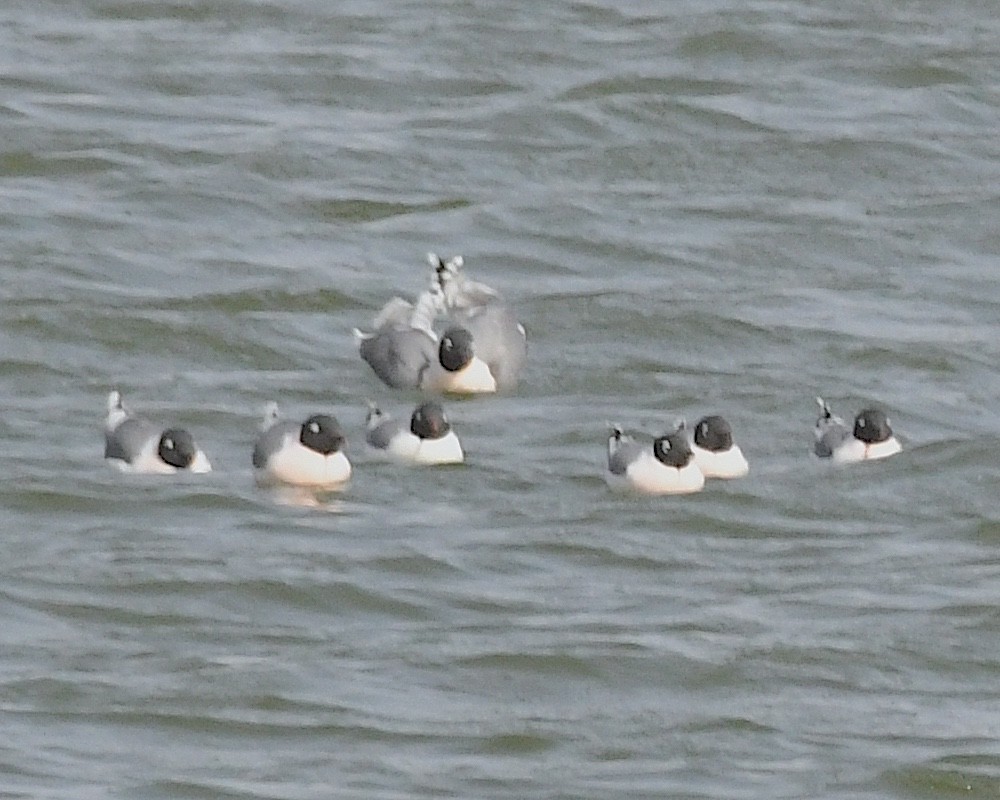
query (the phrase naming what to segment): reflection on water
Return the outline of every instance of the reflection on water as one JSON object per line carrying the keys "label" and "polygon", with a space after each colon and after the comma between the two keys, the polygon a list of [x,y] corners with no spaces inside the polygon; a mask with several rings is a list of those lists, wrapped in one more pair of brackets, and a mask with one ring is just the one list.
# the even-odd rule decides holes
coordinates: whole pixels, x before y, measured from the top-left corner
{"label": "reflection on water", "polygon": [[288,486],[273,486],[260,489],[278,505],[295,506],[333,513],[343,513],[345,506],[343,501],[339,496],[339,491],[333,491],[308,487]]}

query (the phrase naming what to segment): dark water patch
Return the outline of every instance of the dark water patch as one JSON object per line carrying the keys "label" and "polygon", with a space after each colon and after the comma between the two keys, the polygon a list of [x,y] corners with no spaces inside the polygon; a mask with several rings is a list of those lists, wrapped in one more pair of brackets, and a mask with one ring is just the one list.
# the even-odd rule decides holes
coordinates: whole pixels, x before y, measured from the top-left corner
{"label": "dark water patch", "polygon": [[307,715],[311,717],[322,714],[346,714],[350,712],[348,708],[327,703],[309,702],[293,699],[283,695],[270,693],[246,696],[240,705],[249,710],[257,710],[273,714],[282,714],[291,716],[302,715]]}
{"label": "dark water patch", "polygon": [[927,763],[918,764],[885,772],[880,780],[895,796],[909,800],[941,800],[945,798],[969,798],[973,800],[992,800],[1000,795],[1000,757],[993,753],[944,756]]}
{"label": "dark water patch", "polygon": [[261,314],[282,312],[291,313],[307,313],[334,312],[358,307],[348,295],[327,287],[318,287],[296,291],[286,288],[270,287],[250,289],[230,293],[198,294],[187,297],[161,298],[140,302],[137,307],[154,311],[201,312],[218,312],[228,315],[251,313]]}
{"label": "dark water patch", "polygon": [[[542,290],[542,299],[532,293],[531,304],[575,296],[588,297],[595,300],[621,290],[639,289],[649,277],[649,265],[654,264],[659,272],[672,262],[657,244],[639,241],[634,237],[615,232],[597,233],[586,221],[591,220],[595,228],[603,227],[599,218],[591,209],[571,203],[530,213],[521,223],[528,229],[525,235],[537,235],[540,244],[565,254],[562,265],[550,274],[548,268],[539,278],[549,281],[560,288],[556,291]],[[559,226],[555,226],[548,214],[576,219],[585,229],[578,235],[566,235]],[[575,286],[567,277],[582,275],[576,259],[594,263],[602,278],[596,281],[592,275]],[[601,171],[604,160],[599,158],[594,164],[594,154],[589,154],[585,160],[589,163],[588,170]],[[560,277],[560,269],[566,274]]]}
{"label": "dark water patch", "polygon": [[776,39],[757,35],[744,31],[720,29],[712,32],[689,35],[683,38],[678,47],[679,54],[689,58],[700,58],[717,60],[729,58],[741,60],[774,61],[787,54]]}
{"label": "dark water patch", "polygon": [[539,601],[508,597],[492,599],[485,593],[477,593],[470,595],[466,592],[459,593],[452,590],[439,593],[441,597],[445,599],[451,607],[464,611],[473,612],[487,618],[497,615],[522,614],[530,614],[537,613],[541,607]]}
{"label": "dark water patch", "polygon": [[605,680],[618,687],[636,687],[644,691],[658,687],[676,688],[683,692],[695,692],[724,690],[740,683],[746,674],[746,666],[730,664],[695,650],[693,655],[687,655],[691,650],[690,642],[701,637],[698,633],[683,632],[676,638],[667,638],[664,645],[658,638],[657,646],[624,646],[616,652],[603,652],[592,659],[593,667],[599,670]]}
{"label": "dark water patch", "polygon": [[[322,155],[311,148],[289,146],[278,149],[255,143],[251,148],[238,148],[232,153],[233,165],[238,171],[263,180],[261,188],[266,199],[275,191],[281,191],[290,199],[287,208],[290,213],[294,213],[298,201],[306,187],[311,188],[313,179],[326,174],[331,168]],[[350,158],[349,153],[342,153],[341,158],[346,160]],[[304,209],[308,210],[308,205],[303,205]]]}
{"label": "dark water patch", "polygon": [[[905,474],[901,475],[902,479],[917,479],[928,476],[940,476],[944,470],[956,476],[958,471],[971,467],[976,468],[991,464],[1000,445],[1000,440],[994,437],[985,437],[974,440],[952,438],[926,442],[910,441],[908,447],[901,456],[905,456],[908,462]],[[906,442],[906,432],[901,428],[899,434]],[[971,505],[967,510],[975,513],[975,506]],[[900,424],[898,414],[894,413],[893,418]]]}
{"label": "dark water patch", "polygon": [[63,91],[72,91],[58,81],[57,76],[49,75],[20,75],[9,72],[4,79],[5,87],[13,94],[0,104],[0,114],[16,123],[21,123],[34,117],[36,110],[31,102],[26,102],[26,98],[32,98],[43,97]]}
{"label": "dark water patch", "polygon": [[[730,314],[702,309],[692,310],[678,310],[671,314],[671,327],[680,330],[690,330],[690,339],[696,339],[706,351],[714,351],[719,344],[734,344],[738,351],[752,347],[751,342],[759,342],[762,350],[770,346],[780,346],[786,344],[788,340],[786,333],[771,326],[746,319],[741,316],[741,305],[751,298],[723,290],[713,296],[713,302],[731,310]],[[725,365],[717,360],[713,363],[702,362],[704,369],[711,370]],[[731,363],[725,371],[732,371],[738,368]],[[742,366],[736,374],[744,372]]]}
{"label": "dark water patch", "polygon": [[688,76],[644,77],[638,76],[619,76],[595,81],[575,87],[563,93],[560,99],[571,100],[586,100],[625,95],[650,95],[659,97],[706,96],[736,94],[746,91],[746,85],[724,80],[697,79]]}
{"label": "dark water patch", "polygon": [[89,176],[121,168],[123,164],[121,159],[82,153],[47,153],[43,156],[30,151],[8,151],[0,155],[0,176],[12,178],[50,178],[57,179],[61,177]]}
{"label": "dark water patch", "polygon": [[472,202],[461,198],[454,198],[422,203],[408,203],[390,202],[362,199],[343,199],[319,200],[297,204],[306,214],[328,222],[349,223],[362,223],[383,220],[405,215],[418,214],[431,214],[456,210],[469,207]]}
{"label": "dark water patch", "polygon": [[621,568],[629,571],[638,570],[660,571],[667,565],[664,560],[640,553],[628,552],[624,546],[615,547],[584,544],[567,539],[560,542],[545,542],[530,544],[530,551],[543,556],[554,556],[579,566],[590,566],[602,568]]}
{"label": "dark water patch", "polygon": [[843,357],[864,369],[875,370],[881,368],[908,369],[922,372],[928,375],[937,375],[944,376],[960,372],[960,366],[955,362],[966,358],[966,354],[960,351],[926,343],[909,343],[897,344],[891,347],[879,344],[869,343],[860,346],[851,342],[846,348],[836,348],[843,351]]}
{"label": "dark water patch", "polygon": [[[243,711],[226,706],[214,715],[194,708],[183,711],[145,710],[125,708],[99,711],[84,711],[62,714],[34,714],[35,718],[65,719],[71,721],[97,721],[138,731],[182,732],[195,737],[204,736],[230,738],[242,741],[249,737],[270,740],[314,740],[318,737],[351,741],[366,741],[400,745],[436,742],[440,737],[430,732],[406,731],[356,723],[297,718],[287,722],[260,718],[260,713],[253,710]],[[335,712],[328,715],[334,717],[338,716]]]}
{"label": "dark water patch", "polygon": [[46,485],[34,487],[17,485],[17,481],[8,480],[0,494],[7,508],[18,511],[51,514],[74,515],[83,513],[94,514],[102,514],[108,512],[108,500],[100,494],[86,494],[55,489]]}
{"label": "dark water patch", "polygon": [[380,572],[384,572],[416,576],[423,578],[443,578],[460,574],[464,572],[445,560],[419,553],[408,555],[388,555],[375,558],[370,561],[368,565]]}
{"label": "dark water patch", "polygon": [[141,23],[164,22],[204,25],[215,22],[230,28],[245,27],[252,25],[276,26],[281,27],[287,22],[288,10],[280,5],[266,2],[255,2],[250,5],[226,0],[210,0],[206,2],[193,3],[186,0],[153,0],[149,3],[142,0],[111,0],[98,3],[92,12],[94,19],[118,22],[137,22]]}
{"label": "dark water patch", "polygon": [[[734,502],[730,502],[733,495],[727,492],[724,506],[713,504],[708,513],[689,513],[684,528],[686,533],[731,539],[752,541],[767,540],[781,541],[798,538],[801,532],[799,526],[775,524],[771,514],[766,511],[753,495],[749,495],[755,502],[740,504],[738,496]],[[709,486],[701,493],[714,491],[721,492],[730,488],[710,480]]]}
{"label": "dark water patch", "polygon": [[234,363],[254,365],[262,369],[290,368],[295,365],[288,352],[266,344],[264,340],[272,337],[248,337],[246,327],[231,319],[212,323],[204,318],[194,318],[185,311],[156,309],[115,314],[89,314],[78,322],[75,329],[86,333],[92,345],[113,353],[116,359],[124,360],[128,356],[140,356],[145,359],[165,356],[190,368],[203,369],[213,361],[228,365]]}
{"label": "dark water patch", "polygon": [[738,733],[755,734],[772,734],[777,732],[776,728],[745,717],[717,717],[719,718],[704,719],[685,723],[682,727],[683,732],[695,735],[706,734]]}
{"label": "dark water patch", "polygon": [[[250,497],[228,491],[222,488],[212,488],[204,489],[191,487],[182,497],[178,498],[185,508],[200,511],[218,511],[242,513],[251,512],[259,508],[259,504]],[[249,454],[247,458],[249,464]]]}
{"label": "dark water patch", "polygon": [[558,739],[536,733],[506,733],[493,735],[471,742],[467,752],[477,752],[504,757],[509,756],[521,757],[528,756],[535,756],[546,753],[558,746]]}
{"label": "dark water patch", "polygon": [[494,653],[475,656],[461,657],[454,660],[458,666],[472,669],[527,674],[536,676],[549,675],[558,675],[566,679],[580,679],[600,677],[602,672],[596,668],[591,660],[567,655],[551,654],[506,653]]}
{"label": "dark water patch", "polygon": [[[296,97],[324,106],[336,97],[337,108],[365,113],[376,110],[393,118],[416,103],[423,116],[435,109],[446,108],[450,110],[453,124],[462,116],[456,107],[502,102],[503,97],[518,92],[519,86],[499,79],[488,78],[478,79],[473,76],[457,77],[423,74],[417,69],[410,72],[403,88],[403,83],[391,77],[385,78],[353,71],[353,65],[331,71],[328,57],[313,59],[316,63],[313,72],[308,67],[291,69],[281,74],[263,70],[254,76],[259,85],[277,93],[287,90],[289,78],[297,76]],[[405,123],[399,123],[401,130]]]}
{"label": "dark water patch", "polygon": [[[165,629],[194,628],[207,624],[208,619],[201,613],[186,613],[163,611],[144,611],[97,603],[81,603],[36,600],[26,601],[25,605],[47,613],[58,619],[102,625],[120,625],[142,628],[153,628],[160,627]],[[187,594],[178,590],[179,595]]]}
{"label": "dark water patch", "polygon": [[899,89],[913,89],[943,86],[957,86],[970,85],[972,81],[969,75],[956,69],[924,63],[914,63],[906,65],[901,65],[865,71],[866,77],[881,84]]}
{"label": "dark water patch", "polygon": [[8,710],[15,708],[67,708],[76,707],[87,698],[87,689],[76,680],[51,677],[41,677],[39,678],[17,679],[4,682],[3,686],[9,705],[5,704]]}
{"label": "dark water patch", "polygon": [[974,526],[972,534],[973,539],[987,545],[992,546],[1000,545],[1000,519],[985,519],[977,522]]}
{"label": "dark water patch", "polygon": [[[872,658],[862,641],[848,640],[838,647],[804,643],[802,647],[779,644],[764,650],[742,653],[740,659],[740,673],[751,679],[762,677],[764,673],[788,686],[850,692],[874,693],[894,690],[908,672],[903,666],[886,659]],[[879,650],[877,643],[871,642],[867,647],[872,652]]]}
{"label": "dark water patch", "polygon": [[69,379],[72,375],[64,369],[57,368],[50,363],[40,361],[24,360],[14,358],[0,359],[0,378],[10,379],[24,385],[40,383],[50,380],[62,380]]}
{"label": "dark water patch", "polygon": [[169,780],[155,780],[149,783],[134,782],[127,792],[133,796],[147,798],[151,800],[262,800],[275,796],[268,794],[262,794],[256,790],[240,790],[222,787],[217,781]]}
{"label": "dark water patch", "polygon": [[243,581],[229,588],[239,596],[245,596],[252,602],[267,602],[285,606],[344,615],[369,614],[413,621],[424,621],[433,617],[423,605],[404,601],[373,589],[365,589],[355,584],[341,581],[325,583],[310,583],[269,580]]}
{"label": "dark water patch", "polygon": [[639,750],[631,748],[619,746],[617,747],[600,749],[593,753],[593,758],[598,762],[606,762],[610,763],[621,762],[631,762],[637,759],[641,755]]}
{"label": "dark water patch", "polygon": [[413,82],[414,87],[431,99],[433,105],[446,104],[441,101],[454,100],[466,100],[470,98],[488,99],[520,91],[522,87],[516,84],[499,78],[479,79],[472,76],[454,77],[435,77],[418,75]]}
{"label": "dark water patch", "polygon": [[[674,150],[674,158],[664,159],[661,144],[657,143],[654,151],[646,151],[647,144],[631,146],[633,154],[647,153],[643,159],[633,155],[633,162],[640,166],[649,165],[643,174],[662,180],[668,179],[671,173],[683,176],[688,169],[692,170],[691,179],[697,180],[696,174],[703,171],[704,162],[710,158],[723,163],[731,163],[734,169],[739,162],[746,168],[752,164],[747,160],[753,156],[746,151],[757,152],[764,147],[763,137],[774,137],[777,126],[752,115],[751,107],[744,107],[741,103],[725,102],[725,95],[718,98],[703,98],[686,96],[662,97],[640,96],[629,103],[625,110],[635,122],[645,125],[669,115],[685,134],[685,140],[696,135],[704,138],[697,148]],[[709,143],[725,138],[730,140],[730,148],[723,152]]]}
{"label": "dark water patch", "polygon": [[[200,146],[195,146],[189,141],[168,140],[163,142],[145,141],[139,143],[125,142],[117,143],[115,152],[128,157],[131,163],[147,165],[155,163],[161,169],[168,167],[176,167],[189,172],[197,168],[214,167],[225,163],[231,156],[229,150],[236,145],[225,138],[223,140],[213,139],[207,140]],[[136,191],[135,187],[131,187],[129,193],[122,196],[132,196],[131,192]],[[239,120],[229,120],[234,123]]]}
{"label": "dark water patch", "polygon": [[[938,613],[945,614],[952,620],[956,627],[964,629],[990,631],[1000,630],[1000,607],[985,604],[973,603],[958,603],[943,606],[937,610]],[[993,661],[990,665],[996,672],[1000,672],[1000,661]],[[1000,566],[1000,553],[993,558],[993,566]],[[977,561],[976,566],[980,567],[987,566]]]}

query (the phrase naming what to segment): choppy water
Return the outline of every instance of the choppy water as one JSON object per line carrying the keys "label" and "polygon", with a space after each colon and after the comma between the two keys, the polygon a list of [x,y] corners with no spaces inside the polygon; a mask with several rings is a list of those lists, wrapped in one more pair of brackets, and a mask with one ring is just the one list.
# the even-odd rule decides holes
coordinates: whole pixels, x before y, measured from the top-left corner
{"label": "choppy water", "polygon": [[[4,450],[0,600],[0,796],[38,798],[899,798],[1000,797],[1000,513],[997,509],[1000,150],[1000,19],[992,2],[419,2],[22,0],[0,9],[0,241],[5,279],[0,287],[0,438]],[[449,404],[469,457],[464,468],[416,471],[366,463],[358,445],[367,397],[404,414],[416,397],[385,392],[356,356],[349,334],[394,293],[414,294],[425,281],[424,252],[464,253],[470,274],[499,288],[517,305],[531,338],[530,364],[517,394]],[[641,499],[612,496],[601,481],[607,421],[650,432],[713,410],[729,417],[752,463],[751,477],[686,498]],[[333,411],[353,435],[357,476],[347,491],[320,509],[290,505],[252,485],[249,457],[261,407],[274,398],[292,415]],[[101,464],[103,400],[114,385],[142,412],[192,428],[217,467],[210,476],[168,480],[121,476]],[[854,469],[823,470],[808,455],[817,393],[847,416],[868,401],[887,407],[907,448],[900,457]]]}

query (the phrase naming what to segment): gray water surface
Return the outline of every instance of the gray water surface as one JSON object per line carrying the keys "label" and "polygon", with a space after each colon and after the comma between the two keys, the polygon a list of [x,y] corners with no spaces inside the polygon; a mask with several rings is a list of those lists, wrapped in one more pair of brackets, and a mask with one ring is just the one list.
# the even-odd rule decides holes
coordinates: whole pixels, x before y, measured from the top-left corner
{"label": "gray water surface", "polygon": [[[0,593],[0,796],[34,798],[662,798],[985,799],[1000,797],[999,461],[1000,19],[992,2],[418,2],[23,0],[0,9],[0,252],[0,438],[4,453]],[[406,415],[418,397],[385,389],[357,356],[351,336],[394,294],[415,295],[427,280],[426,251],[464,254],[469,273],[504,292],[529,330],[529,364],[515,394],[447,403],[469,459],[463,467],[419,471],[369,462],[360,444],[367,398]],[[751,462],[751,476],[688,497],[646,498],[610,494],[601,477],[609,421],[649,434],[707,413],[724,413]],[[345,492],[313,502],[254,488],[249,458],[263,405],[273,398],[291,416],[334,412],[348,431],[356,476]],[[216,467],[209,476],[123,476],[102,464],[104,402],[115,386],[139,412],[192,429]],[[887,409],[906,450],[891,460],[832,471],[809,457],[818,394],[845,416],[872,402]]]}

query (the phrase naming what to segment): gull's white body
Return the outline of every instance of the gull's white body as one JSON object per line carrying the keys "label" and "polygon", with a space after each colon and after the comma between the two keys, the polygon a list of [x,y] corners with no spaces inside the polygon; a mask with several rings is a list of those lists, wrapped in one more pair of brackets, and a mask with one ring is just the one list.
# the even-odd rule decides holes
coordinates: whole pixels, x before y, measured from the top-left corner
{"label": "gull's white body", "polygon": [[300,440],[302,425],[296,422],[279,420],[277,405],[272,403],[266,409],[264,422],[255,449],[255,457],[259,455],[262,462],[261,466],[255,466],[255,481],[262,486],[288,485],[315,488],[338,488],[347,482],[352,474],[352,465],[342,450],[325,455],[303,445]]}
{"label": "gull's white body", "polygon": [[706,478],[732,479],[746,476],[749,472],[749,464],[739,446],[734,444],[727,451],[715,452],[700,447],[692,442],[691,447],[696,462]]}

